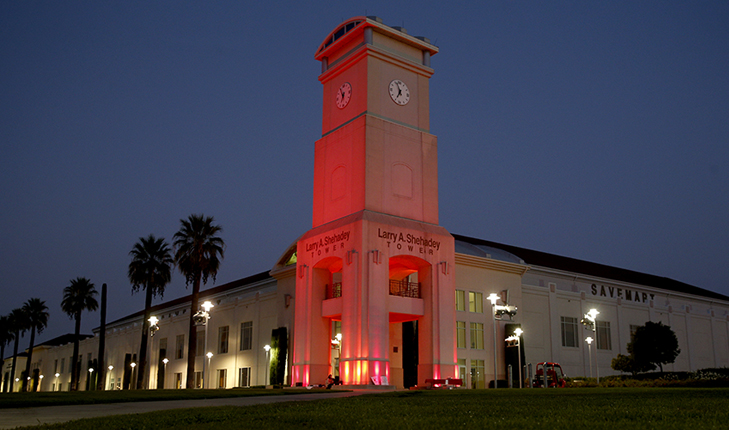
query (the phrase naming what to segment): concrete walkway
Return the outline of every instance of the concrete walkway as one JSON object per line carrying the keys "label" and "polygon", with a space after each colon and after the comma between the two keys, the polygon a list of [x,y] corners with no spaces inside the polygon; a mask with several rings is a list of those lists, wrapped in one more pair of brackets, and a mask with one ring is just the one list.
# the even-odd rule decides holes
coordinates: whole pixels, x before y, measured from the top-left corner
{"label": "concrete walkway", "polygon": [[369,390],[358,390],[349,392],[333,391],[325,393],[308,394],[277,395],[254,397],[244,397],[192,400],[157,401],[103,404],[54,406],[8,409],[0,409],[0,429],[11,429],[16,427],[58,423],[79,419],[114,415],[133,414],[164,410],[214,406],[246,406],[279,402],[300,401],[349,397],[373,392]]}

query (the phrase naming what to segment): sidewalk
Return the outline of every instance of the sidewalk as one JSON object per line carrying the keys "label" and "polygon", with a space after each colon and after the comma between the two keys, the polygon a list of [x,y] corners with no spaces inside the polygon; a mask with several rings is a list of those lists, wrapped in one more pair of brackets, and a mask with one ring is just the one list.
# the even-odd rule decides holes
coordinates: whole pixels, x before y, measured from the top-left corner
{"label": "sidewalk", "polygon": [[373,392],[366,390],[358,390],[350,392],[343,392],[333,391],[328,393],[306,394],[278,395],[254,397],[245,397],[193,400],[158,401],[83,405],[73,405],[38,407],[11,409],[0,409],[0,429],[10,429],[21,426],[29,426],[58,423],[79,419],[115,415],[143,413],[164,410],[213,406],[246,406],[279,402],[300,401],[349,397]]}

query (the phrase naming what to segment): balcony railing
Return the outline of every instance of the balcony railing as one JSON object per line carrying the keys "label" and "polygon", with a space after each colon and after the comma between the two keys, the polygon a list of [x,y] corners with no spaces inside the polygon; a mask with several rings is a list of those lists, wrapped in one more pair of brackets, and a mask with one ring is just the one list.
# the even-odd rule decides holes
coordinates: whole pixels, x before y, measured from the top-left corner
{"label": "balcony railing", "polygon": [[416,283],[404,281],[393,280],[389,280],[389,294],[396,296],[412,298],[421,298],[420,283]]}
{"label": "balcony railing", "polygon": [[342,284],[343,283],[339,282],[338,283],[328,284],[326,286],[326,299],[329,299],[338,298],[342,296]]}

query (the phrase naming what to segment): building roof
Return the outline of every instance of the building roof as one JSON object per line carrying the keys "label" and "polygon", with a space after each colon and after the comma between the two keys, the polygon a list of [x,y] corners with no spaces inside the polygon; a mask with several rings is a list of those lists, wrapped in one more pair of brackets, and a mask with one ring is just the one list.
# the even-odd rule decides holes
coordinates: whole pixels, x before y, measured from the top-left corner
{"label": "building roof", "polygon": [[[262,281],[269,279],[273,279],[270,275],[268,270],[248,277],[217,286],[206,290],[200,291],[199,299],[203,299],[233,288],[239,287]],[[159,310],[190,302],[193,294],[189,294],[180,298],[161,303],[152,307],[151,312],[153,313]],[[132,318],[140,317],[144,317],[145,309],[139,311],[110,322],[106,322],[107,326]],[[98,331],[99,327],[93,330]]]}
{"label": "building roof", "polygon": [[[453,234],[456,241],[456,250],[486,250],[500,250],[506,254],[502,255],[494,254],[490,258],[507,261],[503,258],[519,258],[526,264],[533,266],[537,266],[619,281],[656,288],[726,301],[729,301],[729,297],[712,291],[701,288],[668,278],[576,259],[489,241]],[[472,252],[469,255],[483,256]],[[509,253],[513,257],[508,257]]]}

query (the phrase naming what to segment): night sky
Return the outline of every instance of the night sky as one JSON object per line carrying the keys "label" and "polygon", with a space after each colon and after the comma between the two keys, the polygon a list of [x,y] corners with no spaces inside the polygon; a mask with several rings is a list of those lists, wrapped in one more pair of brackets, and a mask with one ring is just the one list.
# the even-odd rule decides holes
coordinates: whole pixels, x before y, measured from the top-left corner
{"label": "night sky", "polygon": [[[431,128],[439,143],[440,224],[455,233],[662,276],[729,295],[729,4],[725,1],[679,2],[536,2],[516,0],[479,2],[346,2],[0,1],[0,283],[3,293],[0,314],[7,314],[33,296],[45,300],[50,310],[50,325],[37,342],[73,331],[73,323],[60,309],[63,288],[78,276],[109,285],[109,322],[142,309],[144,294],[133,295],[126,274],[133,244],[151,233],[170,240],[182,219],[196,212],[216,217],[228,247],[215,286],[270,269],[288,246],[311,227],[314,143],[321,135],[322,86],[317,79],[321,69],[313,54],[323,40],[342,21],[358,15],[377,15],[389,26],[404,26],[410,35],[428,37],[441,51],[432,59]],[[165,301],[189,294],[183,276],[176,271],[164,297]],[[83,333],[99,325],[99,312],[83,313]]]}

